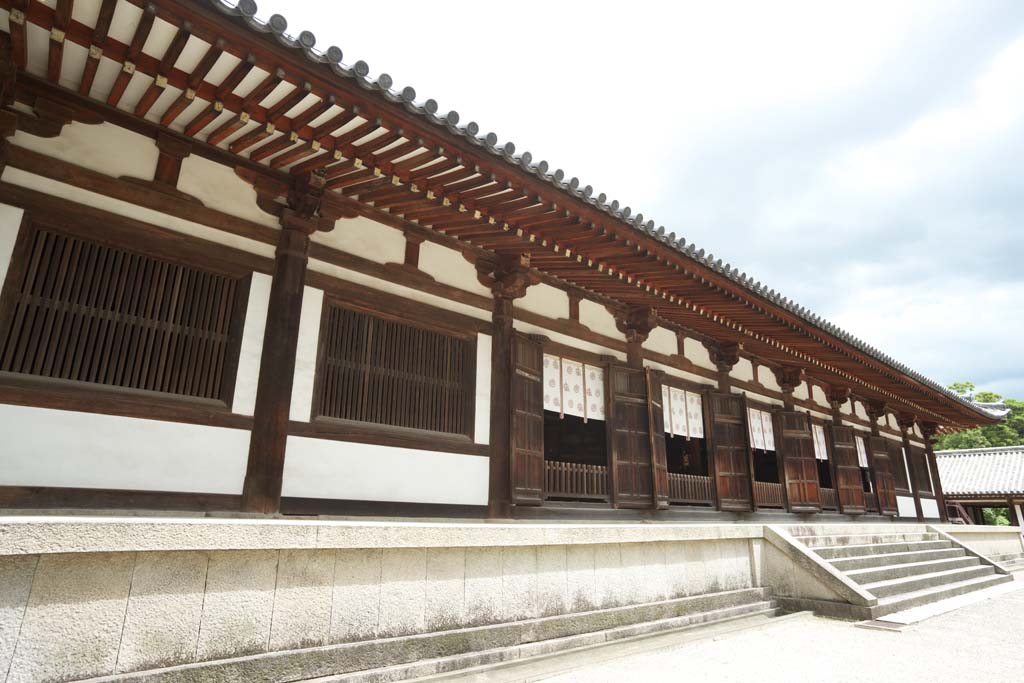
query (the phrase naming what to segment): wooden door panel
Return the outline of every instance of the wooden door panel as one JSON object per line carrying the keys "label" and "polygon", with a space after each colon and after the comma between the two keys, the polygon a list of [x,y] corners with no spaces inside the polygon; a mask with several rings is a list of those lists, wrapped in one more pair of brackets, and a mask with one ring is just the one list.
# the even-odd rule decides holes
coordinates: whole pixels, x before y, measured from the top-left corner
{"label": "wooden door panel", "polygon": [[710,410],[711,426],[711,461],[720,510],[749,511],[753,510],[752,483],[746,438],[747,432],[745,422],[746,409],[743,396],[709,391],[706,400]]}
{"label": "wooden door panel", "polygon": [[647,394],[647,378],[645,370],[613,365],[609,371],[609,399],[611,408],[608,426],[612,448],[613,488],[613,500],[616,507],[649,508],[653,505],[653,475],[651,465],[652,444]]}
{"label": "wooden door panel", "polygon": [[887,444],[888,440],[879,436],[872,436],[869,440],[869,449],[871,457],[871,467],[874,477],[875,489],[880,513],[884,515],[894,515],[898,513],[895,486],[895,480],[892,470],[892,462]]}
{"label": "wooden door panel", "polygon": [[648,415],[651,452],[652,493],[655,508],[667,509],[669,506],[668,473],[664,423],[664,407],[662,403],[662,385],[659,373],[648,369],[647,376]]}
{"label": "wooden door panel", "polygon": [[814,451],[813,440],[809,418],[806,414],[793,411],[781,411],[776,413],[775,422],[783,464],[783,475],[791,511],[802,512],[813,512],[820,511],[822,507],[817,462]]}
{"label": "wooden door panel", "polygon": [[854,431],[851,427],[838,425],[827,425],[835,468],[836,478],[835,486],[841,512],[845,514],[862,514],[866,512],[866,506],[856,447]]}
{"label": "wooden door panel", "polygon": [[541,344],[530,339],[524,335],[513,336],[511,394],[512,424],[511,435],[511,493],[513,502],[520,505],[540,505],[543,500],[544,466],[543,421],[543,354]]}

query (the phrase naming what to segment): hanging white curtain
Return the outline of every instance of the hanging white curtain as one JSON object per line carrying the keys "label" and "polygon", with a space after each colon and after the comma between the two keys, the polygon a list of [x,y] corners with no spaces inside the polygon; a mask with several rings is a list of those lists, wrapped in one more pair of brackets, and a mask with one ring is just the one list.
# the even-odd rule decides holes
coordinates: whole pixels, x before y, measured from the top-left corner
{"label": "hanging white curtain", "polygon": [[543,380],[544,388],[543,409],[566,415],[572,415],[586,419],[605,420],[604,369],[599,366],[594,366],[550,354],[544,354]]}
{"label": "hanging white curtain", "polygon": [[765,411],[754,408],[748,408],[748,429],[751,447],[757,450],[775,451],[775,446],[774,433],[771,414]]}
{"label": "hanging white curtain", "polygon": [[765,450],[765,444],[761,417],[760,415],[761,411],[753,408],[748,408],[748,428],[750,436],[750,444],[754,449],[761,450]]}
{"label": "hanging white curtain", "polygon": [[662,399],[665,433],[678,436],[693,438],[704,438],[702,403],[701,394],[663,385],[662,386]]}
{"label": "hanging white curtain", "polygon": [[864,437],[857,435],[855,439],[857,451],[859,468],[868,468],[869,466],[867,456],[867,452]]}
{"label": "hanging white curtain", "polygon": [[767,450],[775,450],[775,440],[771,414],[765,411],[761,411],[762,429],[764,434],[764,438]]}
{"label": "hanging white curtain", "polygon": [[813,439],[815,455],[818,460],[827,460],[827,449],[824,429],[822,425],[814,424],[812,427]]}

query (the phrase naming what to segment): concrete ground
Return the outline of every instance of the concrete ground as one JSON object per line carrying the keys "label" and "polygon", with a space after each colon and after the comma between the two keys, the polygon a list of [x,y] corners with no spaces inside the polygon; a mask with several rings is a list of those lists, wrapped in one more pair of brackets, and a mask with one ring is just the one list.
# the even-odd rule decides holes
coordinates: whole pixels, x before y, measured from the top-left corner
{"label": "concrete ground", "polygon": [[[699,632],[670,634],[573,653],[502,669],[434,679],[464,683],[593,683],[664,680],[711,681],[718,683],[798,683],[841,682],[907,683],[948,680],[975,681],[987,680],[1024,681],[1024,590],[1017,589],[894,631],[871,630],[846,622],[802,614],[752,622],[754,627],[737,630],[726,627]],[[1024,589],[1024,573],[1017,573],[1017,587]]]}

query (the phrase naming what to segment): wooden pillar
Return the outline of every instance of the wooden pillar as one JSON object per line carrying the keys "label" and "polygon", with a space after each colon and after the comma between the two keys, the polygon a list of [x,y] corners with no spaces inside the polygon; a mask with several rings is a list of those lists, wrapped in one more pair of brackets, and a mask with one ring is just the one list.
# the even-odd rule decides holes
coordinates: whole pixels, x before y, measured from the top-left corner
{"label": "wooden pillar", "polygon": [[921,483],[917,481],[918,474],[914,466],[909,437],[917,418],[912,413],[900,412],[897,417],[897,423],[901,430],[909,484],[914,499],[917,518],[920,523],[924,521],[923,509],[921,503],[919,491]]}
{"label": "wooden pillar", "polygon": [[511,449],[512,427],[511,388],[514,300],[525,295],[527,287],[538,282],[538,275],[531,270],[529,255],[516,256],[502,256],[494,260],[477,259],[476,265],[479,281],[491,289],[494,298],[492,313],[493,328],[491,349],[490,440],[488,518],[502,519],[511,517],[512,503],[511,492]]}
{"label": "wooden pillar", "polygon": [[655,308],[638,306],[622,310],[614,311],[617,329],[625,335],[627,360],[627,366],[631,368],[643,369],[643,345],[652,330],[658,326]]}
{"label": "wooden pillar", "polygon": [[282,229],[279,239],[271,288],[262,351],[252,434],[242,502],[242,511],[272,514],[279,510],[287,433],[302,301],[310,240],[306,222],[288,210],[282,218]]}
{"label": "wooden pillar", "polygon": [[159,150],[159,154],[153,180],[157,184],[172,190],[177,188],[181,168],[183,160],[191,154],[191,145],[185,141],[165,133],[160,133],[157,137],[156,143]]}
{"label": "wooden pillar", "polygon": [[1008,507],[1008,518],[1011,526],[1020,527],[1021,521],[1019,517],[1012,497],[1008,497],[1006,502]]}
{"label": "wooden pillar", "polygon": [[[243,489],[241,508],[243,512],[274,514],[279,511],[288,431],[288,426],[303,294],[311,234],[319,230],[326,231],[333,229],[335,220],[342,215],[355,215],[331,206],[332,199],[324,195],[324,178],[316,174],[305,177],[296,177],[290,185],[274,186],[255,183],[259,205],[279,216],[281,231],[279,236],[268,306],[254,411],[254,422]],[[277,202],[280,196],[286,197],[287,205]]]}
{"label": "wooden pillar", "polygon": [[940,518],[943,523],[949,523],[948,514],[936,456],[933,449],[933,442],[938,426],[935,422],[921,422],[920,427],[925,440],[926,448],[926,456],[931,474],[934,488],[934,492],[939,510]]}

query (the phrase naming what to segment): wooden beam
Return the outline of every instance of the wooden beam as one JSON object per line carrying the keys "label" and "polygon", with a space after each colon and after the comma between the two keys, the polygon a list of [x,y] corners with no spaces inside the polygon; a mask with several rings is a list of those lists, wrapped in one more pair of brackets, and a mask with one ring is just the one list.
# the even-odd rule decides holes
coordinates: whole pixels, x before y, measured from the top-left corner
{"label": "wooden beam", "polygon": [[87,59],[84,65],[79,87],[79,93],[86,96],[90,94],[101,57],[108,38],[108,34],[113,15],[117,4],[117,0],[103,0],[94,29]]}
{"label": "wooden beam", "polygon": [[30,0],[12,0],[9,15],[9,28],[11,57],[17,69],[22,71],[27,65],[27,12]]}
{"label": "wooden beam", "polygon": [[158,73],[137,104],[134,112],[136,116],[145,117],[153,105],[164,91],[168,83],[168,76],[175,65],[191,34],[191,25],[186,22],[179,29],[160,62]]}
{"label": "wooden beam", "polygon": [[137,60],[152,28],[155,17],[155,6],[147,5],[144,9],[135,31],[124,61],[107,98],[107,104],[113,107],[117,106],[135,72]]}
{"label": "wooden beam", "polygon": [[73,0],[57,0],[53,24],[50,35],[47,74],[47,79],[54,83],[58,83],[62,72],[63,50],[67,29],[71,19]]}

